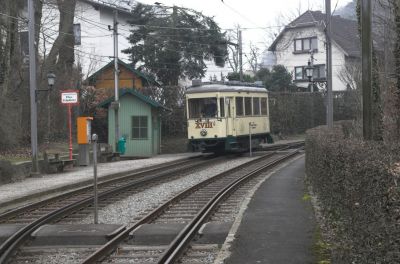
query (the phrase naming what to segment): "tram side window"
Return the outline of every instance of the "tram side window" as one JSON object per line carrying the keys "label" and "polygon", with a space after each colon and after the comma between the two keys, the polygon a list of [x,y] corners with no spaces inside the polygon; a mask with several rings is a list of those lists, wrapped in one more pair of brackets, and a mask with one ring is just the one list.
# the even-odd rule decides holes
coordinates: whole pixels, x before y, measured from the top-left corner
{"label": "tram side window", "polygon": [[190,99],[188,100],[189,108],[189,118],[205,118],[216,117],[217,115],[217,98],[197,98],[195,99]]}
{"label": "tram side window", "polygon": [[253,98],[253,114],[256,115],[260,115],[260,98]]}
{"label": "tram side window", "polygon": [[224,102],[224,98],[220,98],[220,117],[225,117],[225,109]]}
{"label": "tram side window", "polygon": [[261,98],[261,115],[268,115],[267,102],[267,98]]}
{"label": "tram side window", "polygon": [[251,116],[252,114],[252,98],[250,97],[245,97],[245,115],[247,116]]}
{"label": "tram side window", "polygon": [[243,97],[236,97],[236,116],[243,116]]}

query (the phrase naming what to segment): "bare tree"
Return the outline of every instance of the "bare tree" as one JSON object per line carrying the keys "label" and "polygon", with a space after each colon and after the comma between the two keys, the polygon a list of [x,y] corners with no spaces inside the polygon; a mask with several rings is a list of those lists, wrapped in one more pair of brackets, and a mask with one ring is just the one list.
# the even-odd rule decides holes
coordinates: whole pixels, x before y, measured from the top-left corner
{"label": "bare tree", "polygon": [[239,61],[238,42],[239,38],[238,38],[240,27],[240,25],[236,25],[234,30],[229,31],[228,38],[228,48],[229,52],[228,61],[229,65],[233,72],[239,72]]}
{"label": "bare tree", "polygon": [[259,69],[259,66],[258,59],[261,55],[260,49],[257,46],[250,43],[250,51],[249,55],[245,55],[253,73],[256,74]]}

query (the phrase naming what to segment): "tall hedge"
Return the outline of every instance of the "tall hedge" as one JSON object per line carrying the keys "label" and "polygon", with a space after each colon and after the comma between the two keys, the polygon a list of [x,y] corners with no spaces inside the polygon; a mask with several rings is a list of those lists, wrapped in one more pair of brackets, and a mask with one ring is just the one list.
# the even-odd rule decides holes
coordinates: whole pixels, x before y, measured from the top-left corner
{"label": "tall hedge", "polygon": [[[269,92],[269,104],[271,128],[272,133],[276,134],[280,133],[288,135],[289,134],[297,134],[304,133],[306,130],[326,123],[326,95],[321,92],[309,93],[311,92],[298,92],[294,93],[280,92]],[[359,109],[360,109],[357,91],[350,90],[348,91],[335,91],[333,101],[334,111],[334,120],[342,120],[355,119],[359,113]]]}
{"label": "tall hedge", "polygon": [[343,129],[343,124],[335,125],[333,130],[329,131],[324,127],[319,127],[308,131],[306,139],[306,168],[307,178],[320,202],[329,227],[333,230],[334,236],[332,248],[332,263],[400,263],[400,146],[385,146],[376,142],[365,142],[349,137],[348,129]]}

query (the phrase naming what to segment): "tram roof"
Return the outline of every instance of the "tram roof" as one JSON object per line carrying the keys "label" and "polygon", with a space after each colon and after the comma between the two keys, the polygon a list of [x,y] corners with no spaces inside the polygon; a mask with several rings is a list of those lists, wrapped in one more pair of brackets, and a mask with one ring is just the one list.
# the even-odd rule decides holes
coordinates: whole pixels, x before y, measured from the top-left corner
{"label": "tram roof", "polygon": [[187,88],[186,91],[187,94],[201,93],[212,92],[251,92],[264,93],[268,93],[267,89],[265,87],[255,86],[247,86],[238,84],[232,85],[234,84],[207,84],[203,85],[197,86],[192,86]]}

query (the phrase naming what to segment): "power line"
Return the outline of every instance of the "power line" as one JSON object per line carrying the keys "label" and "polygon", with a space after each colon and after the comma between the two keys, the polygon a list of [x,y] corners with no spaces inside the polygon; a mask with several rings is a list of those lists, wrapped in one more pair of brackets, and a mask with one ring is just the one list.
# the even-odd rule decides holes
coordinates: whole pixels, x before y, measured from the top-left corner
{"label": "power line", "polygon": [[11,16],[7,14],[3,13],[0,12],[0,15],[5,16],[9,18],[16,19],[14,20],[22,21],[26,23],[28,23],[28,19],[24,18],[14,17],[16,16]]}
{"label": "power line", "polygon": [[[160,26],[155,26],[139,24],[133,24],[129,23],[130,26],[144,27],[155,28],[164,29],[185,30],[192,30],[209,31],[226,30],[224,31],[232,30],[236,30],[236,28],[229,28],[207,29],[203,29],[196,27],[182,27]],[[91,22],[97,24],[96,26],[102,25],[107,27],[108,29],[109,24],[107,24],[90,19],[84,17],[76,14],[76,11],[74,14],[75,17],[87,22]],[[261,26],[256,25],[256,27],[244,27],[240,29],[243,30],[255,30],[264,29],[278,28],[282,27],[278,25],[259,27]],[[57,5],[49,3],[46,3],[49,5],[55,7],[57,7]],[[61,10],[61,12],[72,14],[71,12],[68,12],[64,10]],[[131,32],[129,30],[121,28],[119,30]],[[129,25],[127,24],[121,24],[124,25]]]}

